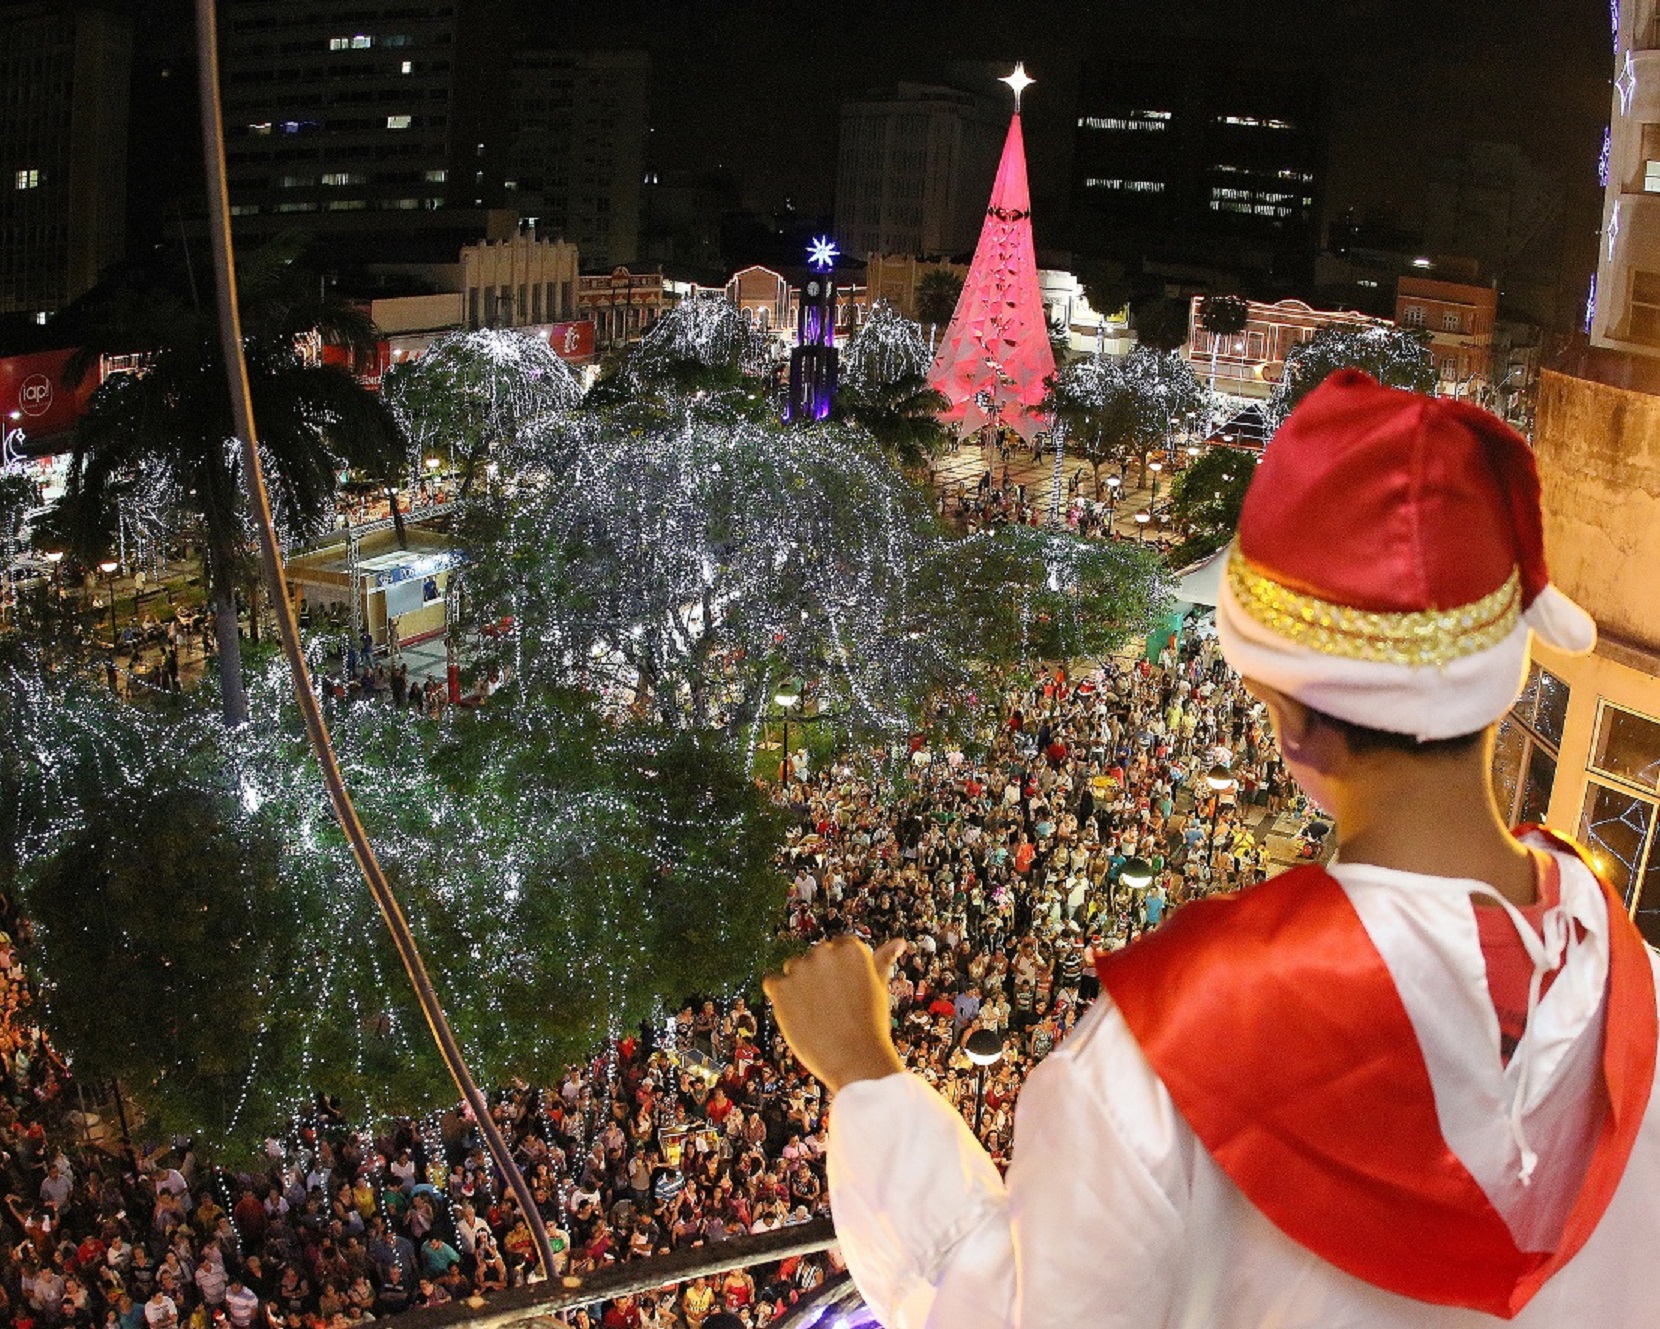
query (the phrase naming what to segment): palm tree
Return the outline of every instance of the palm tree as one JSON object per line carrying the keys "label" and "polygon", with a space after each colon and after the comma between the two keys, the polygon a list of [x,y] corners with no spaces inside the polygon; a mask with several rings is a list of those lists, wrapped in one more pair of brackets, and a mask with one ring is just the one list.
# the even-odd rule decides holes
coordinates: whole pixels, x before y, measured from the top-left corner
{"label": "palm tree", "polygon": [[[82,373],[101,352],[142,354],[139,371],[114,376],[98,389],[75,433],[73,464],[63,504],[65,525],[83,557],[96,560],[108,550],[118,499],[130,493],[147,503],[168,502],[200,522],[204,535],[210,602],[214,611],[224,718],[232,726],[247,720],[235,592],[250,545],[244,518],[244,490],[215,312],[190,300],[165,278],[108,290],[76,314],[89,333],[79,362]],[[324,296],[314,280],[293,264],[299,247],[286,237],[255,252],[242,267],[245,351],[251,388],[261,426],[260,443],[276,511],[288,531],[301,536],[314,530],[330,511],[339,468],[352,465],[376,475],[389,473],[407,451],[390,413],[341,366],[319,364],[302,346],[320,341],[361,351],[374,346],[374,325],[360,312]]]}

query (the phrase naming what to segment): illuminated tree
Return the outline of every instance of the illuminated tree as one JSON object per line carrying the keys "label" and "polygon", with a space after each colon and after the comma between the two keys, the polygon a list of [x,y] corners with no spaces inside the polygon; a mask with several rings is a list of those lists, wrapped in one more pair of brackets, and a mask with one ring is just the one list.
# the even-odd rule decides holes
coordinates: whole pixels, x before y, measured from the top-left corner
{"label": "illuminated tree", "polygon": [[461,490],[465,495],[496,445],[512,439],[529,421],[575,406],[583,394],[577,374],[540,338],[510,329],[480,329],[447,334],[435,339],[419,359],[390,366],[383,380],[384,397],[411,442],[413,469],[418,471],[429,454],[453,462],[462,475]]}
{"label": "illuminated tree", "polygon": [[1255,454],[1222,447],[1210,447],[1175,477],[1170,505],[1176,526],[1187,531],[1186,542],[1178,552],[1176,563],[1204,555],[1226,543],[1237,529],[1245,494],[1256,466]]}
{"label": "illuminated tree", "polygon": [[841,353],[841,380],[836,402],[838,413],[864,427],[884,449],[905,465],[915,465],[942,450],[947,435],[937,416],[948,404],[943,396],[926,385],[930,356],[920,325],[906,318],[884,300],[878,300]]}
{"label": "illuminated tree", "polygon": [[1206,410],[1207,395],[1182,355],[1138,347],[1123,361],[1097,356],[1074,360],[1054,377],[1047,405],[1068,427],[1067,452],[1089,463],[1093,471],[1096,493],[1100,493],[1100,469],[1107,465],[1127,466],[1132,460],[1140,465],[1143,484],[1150,452],[1166,445],[1192,418]]}
{"label": "illuminated tree", "polygon": [[1334,372],[1349,368],[1361,370],[1385,385],[1417,392],[1431,392],[1437,379],[1427,331],[1399,329],[1392,326],[1373,326],[1361,328],[1324,328],[1288,354],[1282,381],[1272,392],[1265,412],[1275,428],[1305,396]]}

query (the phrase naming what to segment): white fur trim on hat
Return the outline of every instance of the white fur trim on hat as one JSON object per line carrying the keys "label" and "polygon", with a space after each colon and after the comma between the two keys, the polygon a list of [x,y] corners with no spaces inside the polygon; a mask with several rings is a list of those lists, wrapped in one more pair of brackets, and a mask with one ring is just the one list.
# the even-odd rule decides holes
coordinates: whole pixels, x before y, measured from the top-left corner
{"label": "white fur trim on hat", "polygon": [[1547,584],[1523,613],[1523,620],[1539,637],[1550,645],[1570,654],[1585,654],[1593,649],[1597,639],[1597,629],[1594,621],[1586,611],[1551,584]]}
{"label": "white fur trim on hat", "polygon": [[[1496,645],[1441,666],[1419,666],[1358,660],[1325,654],[1289,640],[1261,625],[1241,608],[1225,575],[1218,590],[1217,625],[1224,656],[1236,671],[1325,714],[1365,727],[1413,736],[1422,742],[1479,732],[1502,717],[1518,697],[1527,671],[1530,622],[1524,619]],[[1549,590],[1537,598],[1528,615],[1546,601]],[[1558,600],[1583,616],[1583,612],[1558,593]]]}

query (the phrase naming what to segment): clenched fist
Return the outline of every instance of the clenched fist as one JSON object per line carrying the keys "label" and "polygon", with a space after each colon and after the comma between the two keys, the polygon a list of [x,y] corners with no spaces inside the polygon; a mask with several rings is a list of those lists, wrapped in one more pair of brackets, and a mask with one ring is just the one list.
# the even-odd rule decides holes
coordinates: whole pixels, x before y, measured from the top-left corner
{"label": "clenched fist", "polygon": [[802,1064],[834,1092],[857,1080],[881,1078],[904,1069],[892,1042],[888,978],[905,945],[902,939],[888,942],[875,953],[861,940],[845,935],[812,947],[810,951],[785,963],[782,974],[767,976],[763,986],[783,1035]]}

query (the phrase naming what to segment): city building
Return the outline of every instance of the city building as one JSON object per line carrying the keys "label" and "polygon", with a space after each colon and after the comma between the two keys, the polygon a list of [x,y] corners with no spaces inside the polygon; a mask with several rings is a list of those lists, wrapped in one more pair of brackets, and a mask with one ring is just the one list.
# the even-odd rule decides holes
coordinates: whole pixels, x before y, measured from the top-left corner
{"label": "city building", "polygon": [[1660,12],[1652,0],[1628,0],[1614,9],[1617,19],[1614,85],[1609,136],[1605,147],[1602,241],[1588,315],[1592,345],[1647,357],[1660,356]]}
{"label": "city building", "polygon": [[39,323],[95,285],[103,269],[122,257],[125,245],[127,152],[132,40],[131,23],[121,14],[98,4],[29,3],[9,6],[0,20],[0,314],[23,315]]}
{"label": "city building", "polygon": [[284,0],[225,0],[221,25],[223,84],[231,210],[239,233],[258,237],[296,228],[331,241],[332,253],[369,260],[452,253],[484,229],[483,210],[501,206],[500,146],[491,133],[501,104],[499,57],[501,26],[511,11],[510,0],[406,0],[394,5],[364,0],[344,0],[327,6]]}
{"label": "city building", "polygon": [[666,169],[650,164],[643,184],[638,257],[643,261],[711,281],[722,268],[723,220],[740,209],[741,197],[736,179],[727,171],[699,173]]}
{"label": "city building", "polygon": [[1307,286],[1319,242],[1325,134],[1321,77],[1314,71],[1260,66],[1236,53],[1195,46],[1181,56],[1151,60],[1128,55],[1086,59],[1080,76],[1072,169],[1072,249],[1085,256],[1196,267],[1264,289]]}
{"label": "city building", "polygon": [[872,253],[867,260],[865,282],[871,301],[885,300],[907,318],[919,319],[918,300],[919,284],[931,272],[944,272],[953,275],[960,282],[967,277],[968,263],[954,263],[945,259],[930,259],[911,254]]}
{"label": "city building", "polygon": [[1653,571],[1660,557],[1660,396],[1546,369],[1541,375],[1534,446],[1543,488],[1546,539],[1553,581],[1597,620],[1599,639],[1594,654],[1566,657],[1534,639],[1535,664],[1522,699],[1501,726],[1495,757],[1495,783],[1502,811],[1516,822],[1544,821],[1573,833],[1591,849],[1609,880],[1620,891],[1651,944],[1660,943],[1660,842],[1655,819],[1660,805],[1660,598],[1654,594]]}
{"label": "city building", "polygon": [[[724,296],[739,308],[744,320],[790,344],[795,338],[800,283],[806,277],[806,268],[790,274],[757,264],[734,272],[724,287]],[[839,337],[850,335],[862,321],[870,303],[866,285],[853,279],[853,273],[838,271],[835,331]]]}
{"label": "city building", "polygon": [[957,255],[973,249],[984,215],[984,202],[996,170],[1006,122],[994,101],[961,90],[921,84],[903,83],[841,106],[835,214],[836,235],[843,252],[862,258],[868,254]]}
{"label": "city building", "polygon": [[1246,329],[1235,335],[1211,334],[1200,325],[1200,310],[1204,297],[1194,296],[1191,301],[1189,334],[1184,351],[1196,374],[1207,383],[1214,372],[1216,391],[1241,397],[1266,399],[1282,378],[1286,359],[1293,347],[1312,339],[1317,332],[1328,327],[1358,328],[1390,326],[1388,321],[1348,310],[1315,310],[1300,300],[1288,299],[1272,304],[1249,300]]}
{"label": "city building", "polygon": [[671,303],[661,270],[635,272],[623,265],[609,272],[585,274],[578,279],[578,304],[580,317],[593,322],[595,347],[602,352],[637,341],[654,325]]}
{"label": "city building", "polygon": [[523,225],[511,236],[500,240],[485,239],[461,249],[463,305],[466,326],[518,328],[572,321],[578,318],[578,250],[568,242],[544,237],[535,226]]}
{"label": "city building", "polygon": [[1484,401],[1492,385],[1492,349],[1497,310],[1497,289],[1491,285],[1467,284],[1416,276],[1397,279],[1395,321],[1400,328],[1427,332],[1443,394]]}
{"label": "city building", "polygon": [[645,178],[651,63],[647,53],[635,51],[572,52],[519,50],[512,56],[511,101],[503,163],[503,194],[524,216],[536,219],[539,229],[573,242],[592,266],[607,267],[639,258],[642,189]]}
{"label": "city building", "polygon": [[1128,306],[1112,311],[1096,311],[1090,305],[1081,282],[1072,271],[1040,268],[1038,274],[1040,293],[1052,340],[1072,354],[1099,354],[1116,357],[1126,356],[1136,343],[1129,325]]}

